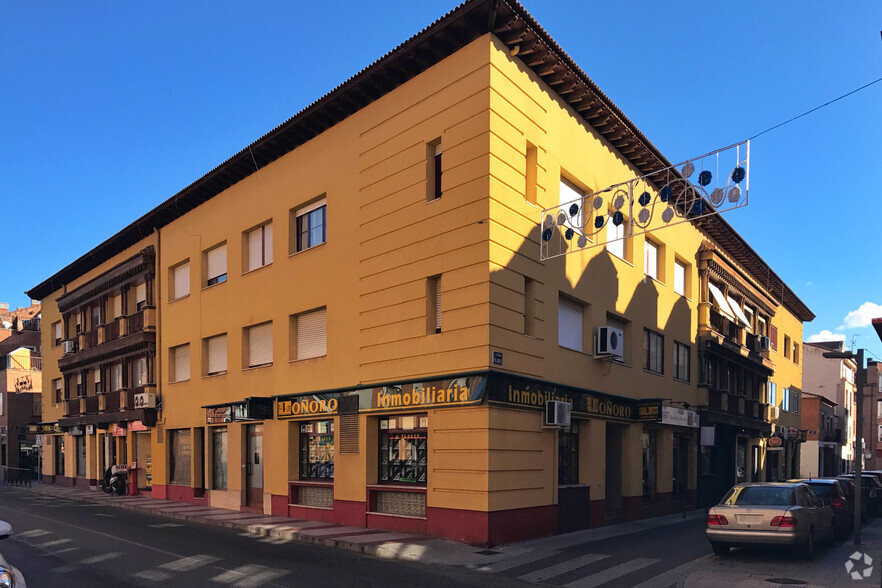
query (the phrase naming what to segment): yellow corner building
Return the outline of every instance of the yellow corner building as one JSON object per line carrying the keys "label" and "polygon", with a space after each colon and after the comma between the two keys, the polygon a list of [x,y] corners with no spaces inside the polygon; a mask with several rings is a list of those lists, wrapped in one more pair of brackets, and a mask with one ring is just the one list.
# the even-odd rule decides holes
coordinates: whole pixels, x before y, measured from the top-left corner
{"label": "yellow corner building", "polygon": [[[735,481],[781,479],[797,472],[799,442],[789,438],[794,401],[801,385],[801,368],[792,351],[812,313],[721,217],[689,222],[542,262],[539,256],[542,209],[671,165],[516,1],[470,0],[28,292],[43,303],[44,402],[44,479],[60,484],[97,486],[112,464],[135,464],[136,487],[154,497],[240,510],[431,535],[489,545],[669,513],[717,500]],[[599,333],[622,332],[620,356],[599,354]],[[570,407],[570,425],[554,425],[558,403]]]}

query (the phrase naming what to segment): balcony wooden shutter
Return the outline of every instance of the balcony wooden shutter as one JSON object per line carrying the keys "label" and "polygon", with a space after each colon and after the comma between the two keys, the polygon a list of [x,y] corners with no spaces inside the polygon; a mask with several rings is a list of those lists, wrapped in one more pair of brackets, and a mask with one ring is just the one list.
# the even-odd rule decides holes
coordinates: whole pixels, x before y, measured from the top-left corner
{"label": "balcony wooden shutter", "polygon": [[174,268],[174,298],[177,299],[190,294],[190,268],[189,263],[184,263]]}
{"label": "balcony wooden shutter", "polygon": [[174,382],[182,382],[190,379],[190,348],[189,344],[187,344],[174,348],[174,355],[173,359],[174,363]]}
{"label": "balcony wooden shutter", "polygon": [[207,278],[209,281],[227,273],[227,246],[225,244],[208,251],[207,256]]}
{"label": "balcony wooden shutter", "polygon": [[207,370],[210,375],[227,371],[227,335],[221,335],[208,339],[208,366]]}
{"label": "balcony wooden shutter", "polygon": [[777,351],[778,330],[776,326],[770,324],[769,329],[769,335],[771,348],[776,351]]}
{"label": "balcony wooden shutter", "polygon": [[297,358],[302,359],[314,357],[326,356],[326,309],[321,309],[316,311],[305,313],[297,317]]}
{"label": "balcony wooden shutter", "polygon": [[271,364],[273,360],[272,353],[272,323],[266,323],[264,324],[250,327],[248,331],[249,337],[249,367]]}

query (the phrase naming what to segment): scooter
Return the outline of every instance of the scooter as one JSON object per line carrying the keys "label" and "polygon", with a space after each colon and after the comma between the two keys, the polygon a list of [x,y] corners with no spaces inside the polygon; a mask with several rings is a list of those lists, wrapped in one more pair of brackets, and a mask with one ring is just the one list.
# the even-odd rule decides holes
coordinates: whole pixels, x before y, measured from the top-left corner
{"label": "scooter", "polygon": [[127,490],[127,467],[123,465],[115,465],[110,467],[105,471],[103,480],[101,484],[103,491],[110,494],[125,495]]}

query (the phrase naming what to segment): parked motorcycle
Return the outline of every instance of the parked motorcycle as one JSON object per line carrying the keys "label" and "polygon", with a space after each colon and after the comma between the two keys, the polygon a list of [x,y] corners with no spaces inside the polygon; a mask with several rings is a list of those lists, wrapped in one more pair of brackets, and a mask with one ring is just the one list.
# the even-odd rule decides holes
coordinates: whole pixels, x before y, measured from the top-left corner
{"label": "parked motorcycle", "polygon": [[114,465],[106,469],[101,486],[103,491],[110,494],[125,495],[127,490],[127,476],[128,468],[124,465]]}

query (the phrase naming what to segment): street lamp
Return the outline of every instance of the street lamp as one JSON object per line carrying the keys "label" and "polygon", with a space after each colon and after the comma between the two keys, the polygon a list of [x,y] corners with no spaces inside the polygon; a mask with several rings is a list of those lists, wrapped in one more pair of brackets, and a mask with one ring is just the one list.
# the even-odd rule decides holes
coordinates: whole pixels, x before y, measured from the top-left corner
{"label": "street lamp", "polygon": [[855,360],[857,364],[857,371],[855,381],[856,389],[855,394],[857,403],[855,430],[855,447],[853,455],[854,462],[855,498],[854,527],[854,545],[861,545],[862,468],[863,451],[862,442],[862,427],[863,405],[862,392],[866,377],[866,373],[864,365],[864,349],[859,349],[856,354],[850,351],[830,351],[822,353],[824,358],[847,359]]}

